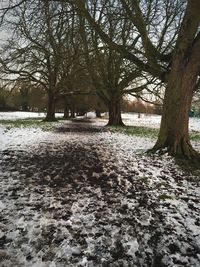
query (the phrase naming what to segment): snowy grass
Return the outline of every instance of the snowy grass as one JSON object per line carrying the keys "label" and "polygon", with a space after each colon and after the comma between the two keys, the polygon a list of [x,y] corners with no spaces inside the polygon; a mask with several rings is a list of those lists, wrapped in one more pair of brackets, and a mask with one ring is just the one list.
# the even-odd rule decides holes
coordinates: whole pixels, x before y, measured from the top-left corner
{"label": "snowy grass", "polygon": [[142,136],[152,138],[156,138],[158,134],[158,129],[151,128],[147,127],[131,126],[108,126],[107,128],[112,132],[119,132],[124,134],[131,135]]}
{"label": "snowy grass", "polygon": [[191,131],[193,132],[190,132],[190,136],[191,140],[196,141],[200,140],[200,132],[195,131]]}
{"label": "snowy grass", "polygon": [[[33,117],[32,118],[12,119],[6,119],[0,120],[0,125],[4,126],[7,130],[14,128],[39,128],[44,131],[52,131],[57,127],[63,122],[68,121],[72,121],[76,122],[80,120],[76,119],[68,119],[68,120],[61,118],[56,122],[46,122],[41,119],[42,118]],[[157,138],[159,132],[159,128],[154,128],[147,126],[148,127],[140,126],[133,126],[127,125],[125,126],[111,126],[105,127],[110,130],[109,131],[113,132],[117,132],[128,135],[145,137],[152,138]],[[192,141],[199,141],[200,139],[200,133],[199,131],[191,130],[190,133],[190,137]],[[86,119],[86,123],[90,120]],[[84,122],[82,118],[81,122]]]}
{"label": "snowy grass", "polygon": [[[134,136],[138,136],[152,138],[157,138],[159,131],[159,129],[147,127],[133,126],[108,126],[107,128],[112,132],[117,132],[125,134]],[[200,132],[196,131],[191,131],[190,134],[190,139],[193,141],[199,141],[200,139]]]}
{"label": "snowy grass", "polygon": [[[0,112],[0,120],[13,120],[29,118],[29,119],[32,118],[44,119],[46,115],[45,113],[41,112],[27,112],[18,111],[14,112]],[[60,118],[63,117],[63,113],[56,113],[56,118]]]}
{"label": "snowy grass", "polygon": [[58,126],[58,122],[45,122],[40,119],[36,118],[32,118],[30,119],[26,119],[8,120],[0,120],[0,125],[4,125],[7,130],[14,128],[40,128],[44,131],[50,131],[54,129],[56,125],[57,126]]}

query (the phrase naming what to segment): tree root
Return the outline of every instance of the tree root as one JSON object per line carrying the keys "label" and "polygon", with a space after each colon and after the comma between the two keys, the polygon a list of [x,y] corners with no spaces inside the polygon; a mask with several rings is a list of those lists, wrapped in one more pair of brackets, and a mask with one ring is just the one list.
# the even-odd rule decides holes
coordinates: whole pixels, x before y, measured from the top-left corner
{"label": "tree root", "polygon": [[177,159],[182,160],[180,159],[191,161],[196,161],[200,162],[200,155],[192,146],[189,140],[185,138],[184,138],[179,141],[180,142],[177,141],[173,143],[164,143],[162,144],[156,143],[154,147],[147,152],[152,154],[156,153],[163,154],[167,153]]}
{"label": "tree root", "polygon": [[59,121],[55,118],[49,118],[47,117],[43,119],[43,122],[56,122]]}
{"label": "tree root", "polygon": [[108,126],[119,126],[123,127],[126,125],[121,121],[117,122],[109,122],[105,125]]}

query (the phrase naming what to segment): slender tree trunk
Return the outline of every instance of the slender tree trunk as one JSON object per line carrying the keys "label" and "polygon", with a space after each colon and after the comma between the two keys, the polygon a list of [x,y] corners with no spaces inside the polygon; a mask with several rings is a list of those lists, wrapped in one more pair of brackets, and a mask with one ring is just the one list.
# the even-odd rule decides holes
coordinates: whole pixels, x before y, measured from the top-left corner
{"label": "slender tree trunk", "polygon": [[56,121],[55,114],[55,107],[56,101],[55,96],[54,94],[50,92],[48,95],[47,111],[46,117],[45,117],[44,121]]}
{"label": "slender tree trunk", "polygon": [[22,105],[22,111],[26,111],[24,112],[29,111],[28,104],[29,103],[23,102]]}
{"label": "slender tree trunk", "polygon": [[69,107],[66,105],[64,109],[64,114],[63,118],[68,119],[69,117]]}
{"label": "slender tree trunk", "polygon": [[109,113],[109,120],[107,125],[112,126],[123,126],[124,124],[122,120],[121,113],[121,99],[119,98],[113,98],[115,99],[111,99],[108,105]]}
{"label": "slender tree trunk", "polygon": [[101,110],[100,109],[96,109],[95,112],[97,118],[101,118]]}
{"label": "slender tree trunk", "polygon": [[21,103],[22,111],[28,111],[29,95],[29,89],[26,87],[22,87],[20,90],[21,99]]}
{"label": "slender tree trunk", "polygon": [[75,118],[75,108],[73,107],[71,107],[70,112],[70,118]]}

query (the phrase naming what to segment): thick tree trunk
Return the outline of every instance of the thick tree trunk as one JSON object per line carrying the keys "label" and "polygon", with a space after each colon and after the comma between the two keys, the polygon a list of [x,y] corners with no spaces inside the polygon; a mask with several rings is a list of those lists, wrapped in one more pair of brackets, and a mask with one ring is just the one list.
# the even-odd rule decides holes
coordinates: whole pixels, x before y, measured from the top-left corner
{"label": "thick tree trunk", "polygon": [[109,111],[109,120],[107,125],[110,126],[124,126],[124,124],[122,120],[121,113],[121,99],[117,99],[119,98],[115,99],[112,99],[109,103],[108,107]]}
{"label": "thick tree trunk", "polygon": [[56,121],[55,114],[55,106],[56,102],[55,95],[51,93],[49,93],[48,96],[47,111],[46,117],[45,117],[44,121]]}
{"label": "thick tree trunk", "polygon": [[194,73],[191,66],[186,69],[188,70],[179,71],[175,71],[170,75],[170,79],[167,86],[163,108],[161,124],[160,130],[157,142],[154,148],[156,150],[167,148],[168,152],[174,156],[190,158],[196,157],[197,154],[192,147],[190,143],[188,130],[189,116],[189,112],[191,104],[193,92],[193,89],[196,83],[196,73]]}
{"label": "thick tree trunk", "polygon": [[200,2],[197,0],[189,0],[183,20],[174,52],[172,60],[171,69],[165,94],[160,131],[156,144],[152,150],[160,150],[166,148],[171,155],[181,158],[194,159],[199,158],[199,154],[192,148],[189,138],[188,124],[189,122],[189,113],[194,89],[196,85],[200,69],[200,33],[196,36],[200,21],[200,12],[199,14]]}
{"label": "thick tree trunk", "polygon": [[163,107],[162,117],[160,130],[157,142],[153,149],[158,150],[166,148],[170,154],[177,157],[181,157],[185,158],[192,159],[199,157],[198,153],[192,148],[189,138],[189,131],[188,127],[189,121],[189,110],[190,110],[193,93],[193,91],[196,86],[198,76],[199,72],[200,48],[200,34],[194,44],[192,49],[188,53],[187,57],[181,59],[178,54],[174,56],[173,64],[166,90]]}

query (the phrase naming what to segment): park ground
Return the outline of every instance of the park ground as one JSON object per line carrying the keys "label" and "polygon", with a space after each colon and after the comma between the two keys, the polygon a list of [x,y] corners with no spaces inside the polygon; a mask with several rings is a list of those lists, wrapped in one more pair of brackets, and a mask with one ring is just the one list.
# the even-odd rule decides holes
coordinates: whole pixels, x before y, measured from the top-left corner
{"label": "park ground", "polygon": [[[0,113],[0,267],[66,267],[71,266],[104,267],[109,266],[134,267],[200,267],[200,191],[199,184],[200,178],[199,171],[189,167],[177,165],[173,158],[167,155],[158,155],[150,156],[145,153],[155,142],[160,120],[160,116],[148,116],[142,115],[139,119],[137,114],[124,114],[124,122],[135,127],[117,128],[106,128],[106,119],[88,119],[73,122],[61,120],[52,124],[40,122],[40,115],[28,113]],[[200,152],[200,119],[193,117],[190,121],[190,128],[192,141],[195,148]]]}

